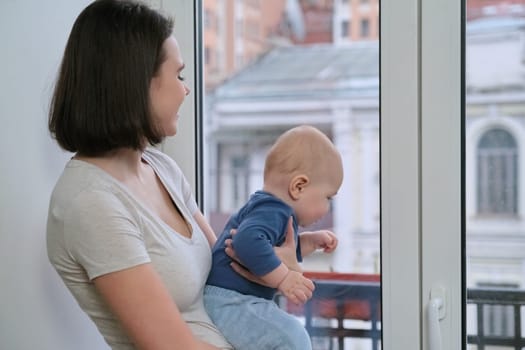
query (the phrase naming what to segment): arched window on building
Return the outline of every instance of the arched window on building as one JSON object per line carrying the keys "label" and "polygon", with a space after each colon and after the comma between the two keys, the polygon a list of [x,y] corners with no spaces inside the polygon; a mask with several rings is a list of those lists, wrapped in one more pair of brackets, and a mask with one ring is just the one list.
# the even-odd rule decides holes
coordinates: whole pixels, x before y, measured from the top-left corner
{"label": "arched window on building", "polygon": [[508,131],[501,129],[491,129],[483,134],[479,141],[477,148],[477,202],[478,214],[485,215],[516,215],[518,211],[518,157],[517,144],[515,139]]}

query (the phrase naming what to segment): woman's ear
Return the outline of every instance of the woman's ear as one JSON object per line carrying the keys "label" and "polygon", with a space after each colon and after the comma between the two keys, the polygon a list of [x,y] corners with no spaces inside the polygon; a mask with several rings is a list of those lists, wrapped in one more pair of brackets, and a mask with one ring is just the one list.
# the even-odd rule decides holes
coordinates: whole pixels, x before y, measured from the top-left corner
{"label": "woman's ear", "polygon": [[301,195],[304,190],[308,185],[310,181],[309,180],[308,176],[304,174],[299,174],[301,175],[297,175],[292,178],[289,184],[289,193],[290,197],[294,200],[297,200]]}

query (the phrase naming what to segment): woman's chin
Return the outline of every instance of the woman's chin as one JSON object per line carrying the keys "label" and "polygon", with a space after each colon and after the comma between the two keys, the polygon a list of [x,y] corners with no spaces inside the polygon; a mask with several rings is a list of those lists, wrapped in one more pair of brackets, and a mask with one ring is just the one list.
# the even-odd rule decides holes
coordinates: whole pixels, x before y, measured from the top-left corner
{"label": "woman's chin", "polygon": [[165,137],[171,137],[176,135],[177,133],[177,128],[173,128],[171,129],[167,132],[165,133]]}
{"label": "woman's chin", "polygon": [[166,137],[175,136],[177,133],[178,128],[178,124],[176,120],[174,123],[165,128],[164,133]]}

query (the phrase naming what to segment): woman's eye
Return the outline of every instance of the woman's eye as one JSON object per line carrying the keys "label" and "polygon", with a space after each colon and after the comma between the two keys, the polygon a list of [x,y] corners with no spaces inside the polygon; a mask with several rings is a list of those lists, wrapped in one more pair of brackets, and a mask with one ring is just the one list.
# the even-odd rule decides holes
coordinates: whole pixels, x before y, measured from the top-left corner
{"label": "woman's eye", "polygon": [[178,78],[180,81],[184,81],[185,79],[183,76],[179,75]]}

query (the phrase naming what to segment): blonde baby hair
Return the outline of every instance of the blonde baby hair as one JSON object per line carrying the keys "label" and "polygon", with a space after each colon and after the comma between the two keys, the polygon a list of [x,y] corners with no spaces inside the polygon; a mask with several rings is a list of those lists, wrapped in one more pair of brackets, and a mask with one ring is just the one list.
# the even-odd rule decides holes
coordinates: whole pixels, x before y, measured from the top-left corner
{"label": "blonde baby hair", "polygon": [[294,176],[298,174],[304,174],[314,179],[327,173],[334,164],[338,166],[341,161],[339,153],[331,141],[325,134],[315,127],[308,125],[301,125],[288,130],[279,137],[271,148],[266,158],[264,173],[264,183],[282,181],[285,183]]}

